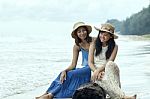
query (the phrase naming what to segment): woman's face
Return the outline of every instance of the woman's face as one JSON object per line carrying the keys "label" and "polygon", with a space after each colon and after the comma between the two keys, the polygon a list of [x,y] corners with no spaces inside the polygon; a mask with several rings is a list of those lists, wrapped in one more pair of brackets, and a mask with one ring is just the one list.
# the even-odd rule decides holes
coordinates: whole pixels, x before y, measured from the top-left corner
{"label": "woman's face", "polygon": [[87,36],[87,31],[85,27],[79,27],[76,32],[77,32],[77,36],[82,40],[86,40],[85,39]]}
{"label": "woman's face", "polygon": [[102,31],[101,31],[99,35],[99,40],[100,38],[101,42],[105,42],[104,43],[108,41],[111,37],[110,33]]}

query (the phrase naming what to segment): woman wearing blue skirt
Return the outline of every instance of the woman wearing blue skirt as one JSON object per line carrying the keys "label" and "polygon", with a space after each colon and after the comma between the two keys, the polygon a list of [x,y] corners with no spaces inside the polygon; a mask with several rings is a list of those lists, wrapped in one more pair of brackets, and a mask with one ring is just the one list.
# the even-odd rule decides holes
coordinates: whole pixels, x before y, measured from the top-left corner
{"label": "woman wearing blue skirt", "polygon": [[[50,86],[46,92],[46,93],[39,97],[36,97],[36,99],[44,99],[61,98],[71,98],[76,89],[81,85],[85,83],[91,82],[90,81],[91,75],[91,71],[88,65],[88,52],[90,44],[92,41],[92,37],[89,36],[92,30],[92,27],[89,25],[87,25],[83,22],[78,22],[74,24],[72,33],[71,34],[72,38],[76,39],[75,40],[75,43],[73,49],[73,57],[71,65],[59,74],[57,78],[52,82]],[[80,51],[82,54],[82,63],[83,67],[81,68],[76,68],[77,63],[79,54]]]}

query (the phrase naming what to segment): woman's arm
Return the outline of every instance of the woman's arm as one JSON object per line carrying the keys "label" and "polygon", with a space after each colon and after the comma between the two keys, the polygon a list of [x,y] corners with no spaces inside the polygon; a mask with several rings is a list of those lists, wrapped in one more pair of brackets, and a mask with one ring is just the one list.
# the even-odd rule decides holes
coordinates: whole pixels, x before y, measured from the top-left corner
{"label": "woman's arm", "polygon": [[93,72],[94,72],[92,76],[92,80],[95,81],[97,79],[101,79],[102,75],[101,69],[102,70],[104,69],[100,68],[96,68],[94,65],[94,57],[95,45],[95,41],[90,44],[89,53],[88,62],[89,66]]}
{"label": "woman's arm", "polygon": [[90,44],[89,53],[88,62],[89,66],[93,72],[96,70],[100,71],[99,72],[103,71],[105,67],[103,66],[99,67],[101,68],[96,68],[94,65],[94,57],[95,45],[95,41],[97,39],[94,39],[94,41]]}
{"label": "woman's arm", "polygon": [[63,83],[64,81],[65,79],[66,81],[66,72],[71,70],[75,68],[78,60],[79,52],[79,46],[75,45],[74,44],[73,51],[73,57],[71,65],[63,71],[61,73],[60,78],[60,82]]}
{"label": "woman's arm", "polygon": [[80,49],[78,45],[77,47],[76,43],[73,48],[73,55],[72,62],[69,67],[64,70],[65,71],[69,71],[75,68],[78,60],[79,52]]}
{"label": "woman's arm", "polygon": [[118,50],[118,45],[115,45],[115,46],[111,55],[108,61],[114,61],[116,57]]}
{"label": "woman's arm", "polygon": [[[110,61],[114,61],[116,57],[118,50],[118,45],[115,45],[115,46],[111,55],[109,59],[107,60]],[[100,73],[101,72],[105,70],[105,65],[104,65],[102,67],[101,65],[98,69]]]}
{"label": "woman's arm", "polygon": [[[114,61],[116,57],[118,50],[118,45],[115,45],[115,46],[111,55],[109,59],[107,60],[110,61]],[[100,73],[101,72],[105,70],[105,65],[104,65],[102,67],[101,65],[98,69]]]}
{"label": "woman's arm", "polygon": [[95,45],[95,41],[93,41],[90,45],[89,50],[88,63],[88,64],[92,71],[95,71],[96,69],[96,67],[94,65],[94,55]]}

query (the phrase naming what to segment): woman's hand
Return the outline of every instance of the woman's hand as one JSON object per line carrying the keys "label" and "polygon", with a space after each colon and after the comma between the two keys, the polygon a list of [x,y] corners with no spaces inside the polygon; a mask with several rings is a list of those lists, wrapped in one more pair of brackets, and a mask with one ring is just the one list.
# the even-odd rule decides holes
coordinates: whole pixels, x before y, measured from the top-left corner
{"label": "woman's hand", "polygon": [[92,76],[92,79],[93,81],[100,80],[103,78],[104,74],[104,72],[102,72],[98,69],[96,70],[95,70]]}
{"label": "woman's hand", "polygon": [[63,83],[64,81],[65,79],[66,81],[66,71],[62,71],[60,77],[60,82]]}

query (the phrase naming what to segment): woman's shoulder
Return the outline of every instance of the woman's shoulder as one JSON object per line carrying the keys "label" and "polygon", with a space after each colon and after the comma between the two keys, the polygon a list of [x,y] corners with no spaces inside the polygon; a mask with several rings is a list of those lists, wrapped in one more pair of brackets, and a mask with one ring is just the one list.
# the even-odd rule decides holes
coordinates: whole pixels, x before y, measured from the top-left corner
{"label": "woman's shoulder", "polygon": [[118,50],[118,45],[116,43],[114,49]]}
{"label": "woman's shoulder", "polygon": [[96,41],[96,37],[92,37],[92,42],[95,41]]}
{"label": "woman's shoulder", "polygon": [[80,50],[80,46],[79,46],[76,44],[74,44],[73,49],[76,50]]}
{"label": "woman's shoulder", "polygon": [[118,48],[118,45],[116,43],[115,46],[116,47]]}

